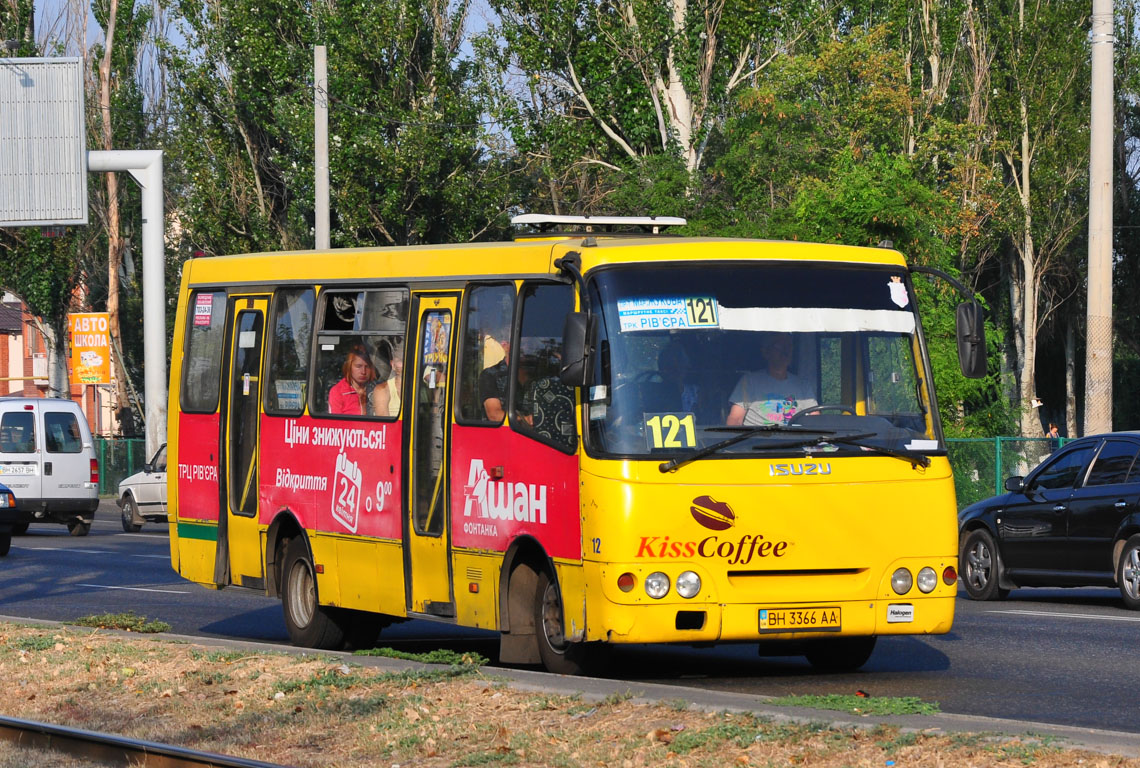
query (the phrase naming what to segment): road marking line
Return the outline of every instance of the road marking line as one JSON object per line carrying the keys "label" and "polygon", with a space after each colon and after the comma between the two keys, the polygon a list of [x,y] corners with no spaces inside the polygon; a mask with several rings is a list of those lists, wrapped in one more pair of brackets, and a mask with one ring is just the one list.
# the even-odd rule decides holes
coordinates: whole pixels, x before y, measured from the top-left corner
{"label": "road marking line", "polygon": [[171,590],[147,588],[124,587],[120,586],[103,585],[84,583],[80,583],[76,586],[116,590],[152,592],[175,594],[186,594],[187,590]]}
{"label": "road marking line", "polygon": [[164,560],[168,560],[170,559],[169,555],[160,555],[138,554],[132,554],[131,557],[142,558],[147,558]]}
{"label": "road marking line", "polygon": [[112,554],[112,551],[90,550],[73,548],[51,547],[33,547],[21,546],[13,548],[36,551],[62,551],[79,553],[100,554]]}
{"label": "road marking line", "polygon": [[1033,616],[1089,619],[1111,621],[1136,622],[1140,622],[1140,617],[1112,616],[1107,615],[1067,613],[1011,609],[1009,610],[990,610],[985,612],[989,613],[1010,614]]}

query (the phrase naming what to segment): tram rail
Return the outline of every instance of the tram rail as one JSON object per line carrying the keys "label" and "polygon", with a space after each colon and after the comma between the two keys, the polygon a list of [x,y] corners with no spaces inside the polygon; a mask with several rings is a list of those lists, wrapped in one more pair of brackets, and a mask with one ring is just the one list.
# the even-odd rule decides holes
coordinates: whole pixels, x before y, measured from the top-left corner
{"label": "tram rail", "polygon": [[37,748],[65,753],[83,759],[96,761],[108,765],[156,768],[284,768],[277,764],[201,751],[144,740],[10,717],[0,717],[0,739],[25,748]]}

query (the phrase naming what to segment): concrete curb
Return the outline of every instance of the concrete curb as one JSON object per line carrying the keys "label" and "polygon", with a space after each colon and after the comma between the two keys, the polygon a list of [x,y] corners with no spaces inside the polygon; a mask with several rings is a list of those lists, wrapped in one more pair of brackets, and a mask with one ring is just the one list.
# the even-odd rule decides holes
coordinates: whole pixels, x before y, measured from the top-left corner
{"label": "concrete curb", "polygon": [[[897,727],[906,732],[943,735],[957,733],[968,733],[1054,742],[1058,746],[1127,757],[1140,757],[1140,734],[1026,721],[946,713],[931,715],[877,715],[857,716],[851,713],[774,705],[770,703],[774,697],[742,694],[671,685],[558,675],[533,670],[495,667],[481,670],[488,680],[504,681],[517,690],[581,697],[591,701],[601,701],[615,694],[639,703],[654,704],[682,701],[699,710],[749,713],[774,721],[800,724],[819,723],[838,729],[872,729],[882,724]],[[167,633],[143,634],[123,631],[91,629],[128,638],[154,638],[208,647],[331,657],[371,668],[394,671],[432,668],[436,665],[377,656],[358,656],[348,652],[304,649],[289,645]],[[67,627],[74,630],[90,629],[62,622],[0,615],[0,622],[40,626]]]}

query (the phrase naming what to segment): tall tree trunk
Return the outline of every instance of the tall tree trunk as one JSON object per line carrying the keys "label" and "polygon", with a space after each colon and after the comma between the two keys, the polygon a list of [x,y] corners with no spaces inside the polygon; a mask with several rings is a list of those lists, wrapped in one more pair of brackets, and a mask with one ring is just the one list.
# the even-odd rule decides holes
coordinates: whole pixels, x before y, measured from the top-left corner
{"label": "tall tree trunk", "polygon": [[[123,244],[121,233],[117,177],[116,173],[110,172],[106,173],[108,258],[108,280],[107,311],[109,315],[109,331],[112,339],[121,340],[120,309],[120,273],[122,264]],[[99,100],[102,128],[102,147],[106,152],[114,148],[111,114],[111,66],[117,15],[118,0],[110,0],[108,23],[106,28],[104,54],[99,67]],[[119,410],[130,408],[126,381],[126,369],[120,356],[112,355],[115,365],[115,385],[117,406]]]}

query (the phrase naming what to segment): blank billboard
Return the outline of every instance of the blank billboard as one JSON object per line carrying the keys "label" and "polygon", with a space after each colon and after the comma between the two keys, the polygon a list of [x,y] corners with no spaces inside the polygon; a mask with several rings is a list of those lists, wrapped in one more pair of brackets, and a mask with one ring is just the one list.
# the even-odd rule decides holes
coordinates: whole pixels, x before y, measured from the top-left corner
{"label": "blank billboard", "polygon": [[83,76],[82,62],[77,58],[0,58],[0,227],[88,224],[88,211]]}

